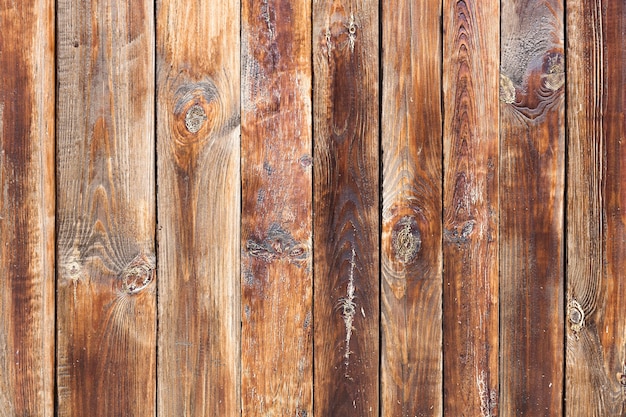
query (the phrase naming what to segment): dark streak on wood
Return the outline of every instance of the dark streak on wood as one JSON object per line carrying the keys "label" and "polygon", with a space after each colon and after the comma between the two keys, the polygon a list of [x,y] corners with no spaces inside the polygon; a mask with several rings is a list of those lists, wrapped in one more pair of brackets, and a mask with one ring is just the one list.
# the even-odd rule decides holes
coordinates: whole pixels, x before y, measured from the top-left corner
{"label": "dark streak on wood", "polygon": [[315,290],[314,295],[315,329],[315,414],[325,416],[343,416],[347,415],[376,416],[379,411],[379,318],[378,205],[379,199],[378,168],[378,51],[378,3],[373,1],[325,1],[314,2],[313,13],[314,65],[315,79],[314,92],[315,170],[314,223]]}
{"label": "dark streak on wood", "polygon": [[0,66],[2,73],[0,84],[0,281],[2,288],[0,296],[0,416],[53,416],[54,312],[54,29],[53,1],[42,0],[26,2],[14,2],[0,1]]}
{"label": "dark streak on wood", "polygon": [[563,242],[564,152],[563,36],[563,3],[559,0],[508,0],[502,3],[502,75],[511,81],[516,96],[512,102],[502,102],[500,106],[501,157],[500,164],[501,203],[500,207],[501,341],[501,413],[506,416],[560,416],[562,412],[563,378]]}

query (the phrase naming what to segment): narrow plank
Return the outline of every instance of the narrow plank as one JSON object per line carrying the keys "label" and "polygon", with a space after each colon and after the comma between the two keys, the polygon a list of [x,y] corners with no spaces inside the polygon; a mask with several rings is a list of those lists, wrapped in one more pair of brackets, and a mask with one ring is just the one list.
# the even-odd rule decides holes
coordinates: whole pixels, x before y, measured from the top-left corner
{"label": "narrow plank", "polygon": [[106,1],[58,0],[58,34],[57,70],[58,88],[57,121],[57,151],[58,275],[57,312],[58,416],[78,416],[153,415],[155,411],[156,379],[156,291],[154,281],[155,180],[154,175],[154,67],[153,8],[151,1]]}
{"label": "narrow plank", "polygon": [[444,414],[452,416],[492,416],[498,414],[498,293],[498,208],[498,83],[499,35],[497,22],[500,16],[499,1],[466,1],[446,0],[444,4],[443,84],[444,90],[444,218],[443,223],[444,295]]}
{"label": "narrow plank", "polygon": [[242,296],[242,410],[244,416],[312,416],[313,373],[312,310],[312,170],[311,57],[311,2],[284,0],[242,0],[242,228],[241,232]]}
{"label": "narrow plank", "polygon": [[564,139],[564,96],[563,5],[561,0],[508,0],[502,2],[502,38],[500,92],[500,124],[501,142],[500,175],[501,193],[500,216],[501,386],[501,416],[560,416],[562,412],[563,376],[563,290],[564,280],[563,259]]}
{"label": "narrow plank", "polygon": [[382,2],[382,115],[383,191],[381,261],[382,266],[381,311],[382,340],[381,351],[381,416],[442,416],[442,127],[441,96],[441,2],[426,0],[401,0],[394,3]]}
{"label": "narrow plank", "polygon": [[621,1],[587,0],[567,3],[568,28],[567,63],[568,117],[568,203],[567,210],[568,256],[567,321],[566,416],[613,416],[626,415],[626,335],[623,331],[626,321],[621,302],[626,296],[626,286],[621,278],[625,263],[626,246],[622,238],[625,233],[625,218],[621,211],[626,197],[622,164],[626,156],[620,144],[625,134],[626,94],[624,90],[626,83],[626,53],[623,48],[623,34],[626,29],[626,5]]}
{"label": "narrow plank", "polygon": [[54,47],[54,2],[50,0],[35,0],[16,2],[0,0],[0,66],[2,73],[0,80],[0,216],[0,370],[0,416],[54,416],[54,269],[55,255],[54,246],[55,188],[54,171]]}
{"label": "narrow plank", "polygon": [[236,416],[240,414],[240,288],[239,283],[240,217],[240,88],[239,47],[240,9],[238,1],[158,0],[157,5],[157,81],[158,227],[159,257],[158,416]]}
{"label": "narrow plank", "polygon": [[322,416],[343,416],[348,415],[373,416],[379,413],[379,234],[378,207],[379,198],[378,143],[379,124],[378,91],[378,24],[378,2],[372,0],[348,1],[314,0],[313,7],[314,108],[314,253],[315,267],[314,300],[315,344],[314,393],[315,414]]}

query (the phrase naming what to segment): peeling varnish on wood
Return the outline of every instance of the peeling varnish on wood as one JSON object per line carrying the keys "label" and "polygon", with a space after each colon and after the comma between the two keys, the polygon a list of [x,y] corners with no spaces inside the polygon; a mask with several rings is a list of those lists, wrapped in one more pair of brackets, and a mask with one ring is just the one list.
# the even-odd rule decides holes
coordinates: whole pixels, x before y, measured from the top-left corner
{"label": "peeling varnish on wood", "polygon": [[[350,378],[348,373],[349,359],[351,354],[350,343],[353,330],[353,323],[356,310],[356,303],[354,302],[355,296],[354,273],[356,262],[356,252],[353,246],[351,253],[350,270],[348,280],[346,297],[340,299],[340,306],[345,326],[346,333],[345,342],[344,360],[345,370],[345,377]],[[361,313],[365,316],[363,309],[361,309]]]}
{"label": "peeling varnish on wood", "polygon": [[490,390],[487,384],[487,377],[486,373],[483,369],[477,376],[476,380],[480,401],[481,417],[490,417],[494,416],[493,410],[497,407],[497,394],[495,390]]}
{"label": "peeling varnish on wood", "polygon": [[513,83],[510,78],[505,75],[501,73],[500,76],[500,89],[499,87],[500,95],[500,100],[507,104],[511,104],[515,102],[515,87]]}
{"label": "peeling varnish on wood", "polygon": [[548,66],[547,73],[543,75],[545,82],[546,87],[552,91],[556,91],[560,89],[563,85],[565,81],[564,66],[564,58],[562,54],[555,53],[557,54],[550,54],[547,59],[548,59]]}
{"label": "peeling varnish on wood", "polygon": [[353,54],[355,45],[356,39],[356,34],[357,26],[355,22],[355,18],[353,13],[351,13],[349,21],[347,26],[348,32],[348,41],[350,49],[350,50]]}

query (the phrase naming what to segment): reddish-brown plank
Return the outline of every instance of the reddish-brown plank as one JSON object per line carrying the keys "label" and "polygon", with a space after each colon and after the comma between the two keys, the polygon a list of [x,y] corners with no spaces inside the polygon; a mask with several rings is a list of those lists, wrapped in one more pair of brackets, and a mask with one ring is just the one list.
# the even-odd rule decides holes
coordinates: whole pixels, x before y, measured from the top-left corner
{"label": "reddish-brown plank", "polygon": [[52,417],[54,413],[54,243],[55,190],[54,175],[54,104],[55,100],[54,67],[54,2],[50,0],[30,0],[18,1],[0,0],[0,150],[0,288],[0,412],[1,416],[37,416]]}
{"label": "reddish-brown plank", "polygon": [[140,416],[154,414],[156,389],[156,302],[154,238],[155,223],[154,132],[154,43],[153,6],[151,1],[59,0],[57,6],[58,36],[57,63],[58,92],[57,117],[58,280],[57,307],[58,415],[63,416]]}
{"label": "reddish-brown plank", "polygon": [[563,266],[564,132],[564,96],[563,5],[561,0],[507,0],[502,2],[502,33],[500,89],[500,246],[501,392],[500,413],[504,416],[558,416],[562,415],[563,389],[563,300],[564,270]]}
{"label": "reddish-brown plank", "polygon": [[499,1],[467,1],[445,0],[444,5],[443,85],[444,91],[444,203],[443,236],[444,273],[443,283],[444,339],[444,414],[452,416],[492,416],[498,414],[498,162],[498,122]]}
{"label": "reddish-brown plank", "polygon": [[313,351],[312,284],[312,198],[311,31],[310,27],[311,5],[310,1],[270,0],[266,1],[242,0],[242,233],[241,237],[242,269],[242,407],[244,416],[312,416],[313,375],[312,370]]}
{"label": "reddish-brown plank", "polygon": [[381,318],[382,334],[381,357],[381,416],[440,416],[442,412],[442,193],[441,31],[441,2],[429,0],[382,2],[382,116],[383,192],[381,255],[382,259]]}
{"label": "reddish-brown plank", "polygon": [[626,264],[626,245],[624,241],[626,217],[622,212],[626,201],[626,185],[621,175],[626,173],[622,166],[626,153],[621,144],[626,134],[626,57],[623,34],[626,29],[626,6],[622,0],[586,0],[567,4],[568,43],[567,48],[568,132],[568,197],[567,214],[568,252],[567,325],[566,416],[620,416],[626,414],[626,315],[621,303],[626,297],[626,286],[621,276]]}
{"label": "reddish-brown plank", "polygon": [[371,0],[360,1],[316,0],[313,5],[314,111],[314,248],[315,270],[314,295],[315,349],[314,392],[315,414],[321,416],[343,416],[347,415],[374,416],[379,414],[379,187],[379,166],[378,33],[378,2]]}
{"label": "reddish-brown plank", "polygon": [[239,263],[240,241],[240,73],[239,54],[240,9],[238,1],[158,0],[157,5],[157,73],[158,243],[159,267],[158,416],[240,416],[240,272]]}

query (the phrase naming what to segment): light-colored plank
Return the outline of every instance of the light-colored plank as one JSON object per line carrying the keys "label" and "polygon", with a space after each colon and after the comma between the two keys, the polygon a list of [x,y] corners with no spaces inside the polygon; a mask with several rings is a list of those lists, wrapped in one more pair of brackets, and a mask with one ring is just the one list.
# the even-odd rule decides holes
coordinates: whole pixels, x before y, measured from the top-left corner
{"label": "light-colored plank", "polygon": [[445,0],[444,5],[444,52],[443,75],[444,97],[444,213],[443,227],[444,281],[444,414],[452,416],[497,416],[498,404],[498,205],[498,117],[499,1],[461,1]]}
{"label": "light-colored plank", "polygon": [[567,54],[568,128],[568,197],[567,216],[568,250],[566,408],[566,416],[620,416],[626,414],[626,316],[621,302],[626,296],[626,288],[622,276],[626,247],[623,242],[625,218],[622,211],[626,195],[626,189],[622,175],[622,163],[626,158],[621,142],[626,134],[625,115],[626,56],[623,34],[626,29],[626,6],[621,0],[586,0],[567,3],[568,48]]}
{"label": "light-colored plank", "polygon": [[157,2],[157,79],[158,223],[159,261],[158,416],[236,416],[240,414],[240,288],[239,284],[240,216],[240,132],[239,1],[161,0]]}
{"label": "light-colored plank", "polygon": [[379,414],[379,181],[379,146],[378,71],[379,59],[378,2],[372,0],[358,1],[315,0],[313,6],[314,106],[314,248],[315,270],[314,294],[315,348],[314,392],[315,414],[321,416],[343,416],[347,415],[374,416]]}
{"label": "light-colored plank", "polygon": [[381,252],[382,260],[381,316],[382,320],[381,408],[383,416],[440,416],[442,412],[442,211],[442,191],[441,32],[441,2],[429,0],[382,2],[382,71],[382,106],[383,199]]}
{"label": "light-colored plank", "polygon": [[500,92],[500,123],[501,141],[500,176],[500,232],[501,396],[501,416],[561,416],[563,398],[563,314],[564,270],[563,258],[564,140],[564,96],[563,5],[561,0],[507,0],[502,2],[502,38]]}
{"label": "light-colored plank", "polygon": [[58,33],[57,72],[58,86],[57,128],[58,298],[57,336],[58,340],[58,415],[63,416],[142,416],[154,414],[156,389],[156,302],[154,238],[155,223],[154,132],[154,43],[153,6],[151,1],[59,0],[57,7]]}
{"label": "light-colored plank", "polygon": [[0,0],[0,119],[0,288],[0,409],[0,417],[35,416],[51,417],[54,413],[54,231],[55,184],[54,151],[54,2],[49,0],[25,0],[20,2]]}
{"label": "light-colored plank", "polygon": [[311,1],[274,0],[270,1],[243,0],[242,5],[242,232],[241,238],[242,270],[242,406],[244,416],[312,416],[313,373],[312,262],[312,199],[311,28]]}

